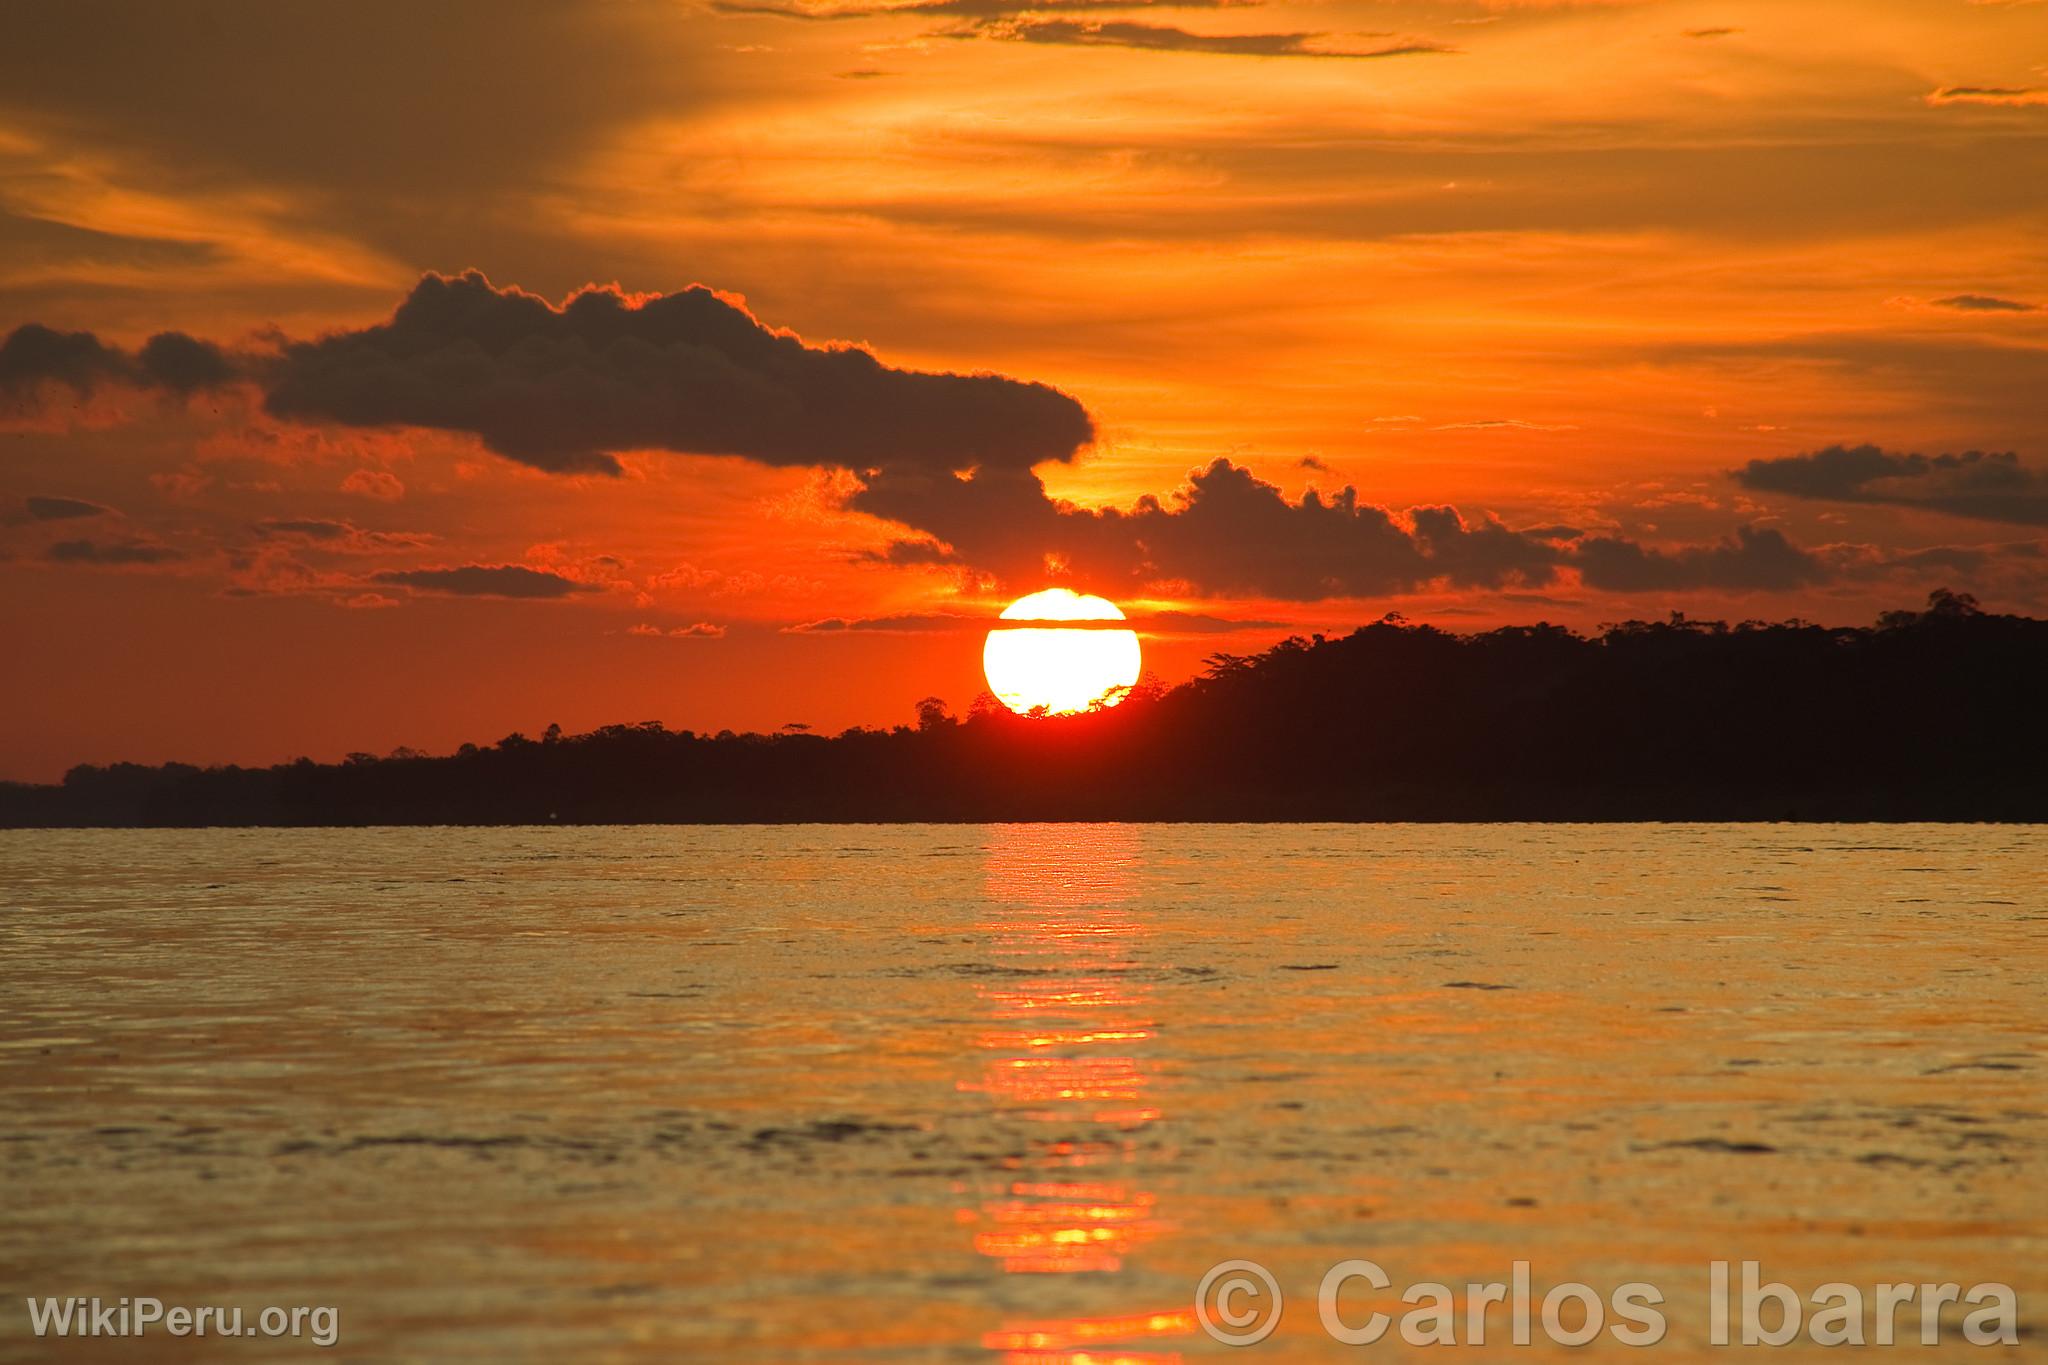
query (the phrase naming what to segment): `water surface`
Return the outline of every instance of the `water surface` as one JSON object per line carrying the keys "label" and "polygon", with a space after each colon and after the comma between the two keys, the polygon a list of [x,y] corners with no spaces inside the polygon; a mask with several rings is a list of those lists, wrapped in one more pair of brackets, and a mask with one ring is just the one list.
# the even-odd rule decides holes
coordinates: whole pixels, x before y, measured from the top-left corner
{"label": "water surface", "polygon": [[[1699,1359],[1708,1259],[1754,1257],[1788,1283],[2006,1280],[2032,1322],[2047,1290],[2044,1055],[2048,842],[2033,828],[1919,826],[1038,826],[0,832],[0,1287],[0,1358],[306,1360],[303,1341],[36,1342],[19,1296],[151,1294],[172,1303],[334,1304],[344,1359],[1114,1362],[1352,1359],[1316,1326],[1314,1286],[1332,1262],[1369,1256],[1404,1282],[1504,1279],[1518,1257],[1544,1282],[1650,1280],[1668,1293],[1669,1339],[1658,1349],[1517,1350],[1515,1358]],[[1191,1314],[1193,1285],[1210,1264],[1239,1256],[1269,1266],[1290,1299],[1278,1336],[1241,1354],[1211,1344]],[[2038,1326],[2017,1348],[1981,1358],[2043,1358]],[[1376,1358],[1432,1355],[1387,1339]]]}

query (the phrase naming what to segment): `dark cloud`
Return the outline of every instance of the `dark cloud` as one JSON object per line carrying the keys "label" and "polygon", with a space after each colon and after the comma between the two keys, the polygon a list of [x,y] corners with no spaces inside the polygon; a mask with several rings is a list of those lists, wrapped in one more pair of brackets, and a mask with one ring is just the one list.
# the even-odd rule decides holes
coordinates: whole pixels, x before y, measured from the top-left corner
{"label": "dark cloud", "polygon": [[2048,106],[2048,88],[2022,87],[1984,87],[1950,86],[1936,89],[1924,97],[1926,103],[1933,106],[1968,105],[2014,107],[2033,106]]}
{"label": "dark cloud", "polygon": [[1780,590],[1828,580],[1828,565],[1775,530],[1746,527],[1724,542],[1659,549],[1615,536],[1587,536],[1567,526],[1512,529],[1490,515],[1470,518],[1451,506],[1420,506],[1400,515],[1362,501],[1351,486],[1329,495],[1311,489],[1295,501],[1239,465],[1217,459],[1166,501],[1146,496],[1129,509],[1086,509],[1052,501],[1034,475],[977,475],[971,479],[871,477],[848,505],[915,527],[933,539],[898,542],[899,562],[950,563],[1017,585],[1059,577],[1112,594],[1163,584],[1197,595],[1265,597],[1293,601],[1386,596],[1434,586],[1490,589],[1547,587],[1569,568],[1590,588],[1612,591],[1690,588]]}
{"label": "dark cloud", "polygon": [[[187,0],[175,6],[135,5],[119,0],[70,0],[58,5],[9,4],[0,52],[0,107],[14,124],[80,136],[96,147],[138,152],[204,186],[233,181],[317,187],[319,212],[330,224],[389,214],[450,217],[450,227],[474,236],[479,192],[503,186],[532,187],[541,171],[585,152],[607,131],[659,110],[675,116],[715,98],[717,75],[669,6],[503,3],[499,0],[353,0],[348,5],[276,4],[269,0]],[[451,215],[426,210],[422,197],[439,210],[452,200],[471,212]]]}
{"label": "dark cloud", "polygon": [[1328,35],[1312,32],[1275,32],[1217,35],[1196,33],[1174,26],[1128,21],[1075,20],[1033,15],[978,24],[948,36],[982,36],[1033,43],[1266,57],[1293,57],[1339,59],[1371,59],[1412,55],[1452,53],[1455,49],[1427,43],[1407,42],[1375,49],[1334,49],[1317,46]]}
{"label": "dark cloud", "polygon": [[534,599],[558,598],[597,590],[593,587],[551,572],[510,565],[463,565],[452,567],[380,572],[370,576],[374,582],[455,595]]}
{"label": "dark cloud", "polygon": [[[831,617],[783,627],[784,634],[888,633],[893,634],[981,634],[1002,625],[996,614],[932,613],[899,613],[874,617]],[[1132,613],[1122,620],[1059,622],[1061,629],[1130,629],[1153,635],[1198,635],[1290,629],[1290,623],[1266,620],[1229,618],[1210,614],[1167,610]]]}
{"label": "dark cloud", "polygon": [[715,0],[712,9],[719,13],[748,16],[764,16],[811,22],[831,22],[874,18],[943,16],[982,19],[1000,18],[1026,12],[1037,13],[1072,11],[1162,9],[1212,9],[1256,4],[1260,0],[1043,0],[1037,4],[1027,0],[912,0],[909,4],[817,7],[794,4],[740,3],[729,0]]}
{"label": "dark cloud", "polygon": [[2048,525],[2048,475],[2022,465],[2016,452],[1969,452],[1933,456],[1893,453],[1868,444],[1855,447],[1835,446],[1805,454],[1751,461],[1733,476],[1746,488],[1805,499],[1891,505],[1941,512],[1956,516],[2034,526]]}
{"label": "dark cloud", "polygon": [[1690,39],[1701,40],[1721,38],[1740,34],[1743,30],[1732,27],[1710,27],[1684,30],[1684,36]]}
{"label": "dark cloud", "polygon": [[19,408],[33,401],[40,391],[54,384],[84,396],[111,384],[181,395],[227,383],[235,377],[234,366],[217,346],[176,331],[153,335],[135,354],[105,343],[91,332],[62,332],[31,322],[15,328],[0,345],[0,398]]}
{"label": "dark cloud", "polygon": [[183,555],[169,547],[142,541],[104,543],[87,540],[72,540],[53,543],[45,553],[48,560],[58,563],[109,566],[151,565],[180,559]]}
{"label": "dark cloud", "polygon": [[1965,293],[1933,300],[1935,306],[1965,311],[2023,312],[2037,311],[2037,305],[1997,297]]}
{"label": "dark cloud", "polygon": [[128,368],[126,358],[88,332],[61,332],[32,322],[15,328],[0,345],[0,394],[28,395],[42,385],[60,384],[82,394],[123,377]]}
{"label": "dark cloud", "polygon": [[613,452],[640,449],[746,456],[770,464],[949,470],[981,466],[1021,467],[1068,457],[1094,437],[1092,423],[1080,404],[1052,387],[995,376],[894,370],[863,349],[810,347],[792,334],[768,329],[735,303],[699,285],[675,294],[629,298],[610,288],[576,294],[561,309],[515,288],[496,289],[479,272],[453,277],[427,275],[387,323],[286,347],[265,401],[273,415],[365,426],[407,425],[473,433],[500,454],[551,472],[618,472]]}
{"label": "dark cloud", "polygon": [[150,384],[178,393],[187,393],[223,385],[235,378],[235,368],[217,345],[174,331],[159,333],[149,338],[137,356],[139,371]]}
{"label": "dark cloud", "polygon": [[1630,540],[1594,536],[1577,543],[1572,558],[1586,586],[1607,591],[1718,589],[1744,591],[1788,590],[1825,581],[1831,575],[1817,557],[1793,545],[1778,530],[1741,526],[1734,537],[1713,545],[1683,547],[1669,551],[1647,548]]}
{"label": "dark cloud", "polygon": [[950,548],[950,560],[1020,581],[1044,575],[1048,556],[1078,579],[1113,591],[1156,582],[1181,583],[1196,593],[1259,595],[1294,600],[1380,595],[1440,580],[1463,586],[1542,585],[1552,580],[1563,554],[1547,540],[1522,535],[1487,517],[1470,524],[1452,507],[1412,508],[1405,526],[1385,509],[1361,502],[1350,486],[1329,495],[1309,489],[1297,502],[1243,468],[1221,459],[1196,472],[1168,503],[1148,496],[1129,509],[1088,510],[1052,501],[1034,474],[980,471],[972,478],[875,475],[849,499],[851,507],[909,525],[936,539],[908,543],[902,558],[929,563]]}
{"label": "dark cloud", "polygon": [[28,517],[33,520],[47,521],[85,518],[112,514],[112,509],[96,503],[74,498],[32,495],[25,499],[24,504]]}

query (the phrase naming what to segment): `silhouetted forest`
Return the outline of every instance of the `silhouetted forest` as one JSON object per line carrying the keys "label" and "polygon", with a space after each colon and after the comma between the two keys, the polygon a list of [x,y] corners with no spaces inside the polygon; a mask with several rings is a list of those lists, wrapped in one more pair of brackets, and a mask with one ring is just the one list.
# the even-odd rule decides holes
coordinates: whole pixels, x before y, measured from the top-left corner
{"label": "silhouetted forest", "polygon": [[1238,820],[1635,820],[1640,819],[2039,820],[2048,814],[2044,705],[2048,681],[2048,622],[1982,613],[1969,597],[1938,591],[1925,612],[1889,612],[1872,628],[1828,628],[1808,623],[1624,622],[1590,638],[1549,624],[1460,635],[1390,617],[1339,639],[1291,639],[1255,656],[1212,655],[1203,674],[1170,690],[1144,684],[1119,707],[1071,717],[1014,717],[985,698],[960,719],[935,697],[919,704],[916,724],[826,737],[800,732],[702,735],[649,722],[533,739],[520,735],[439,758],[409,752],[270,767],[78,766],[55,786],[0,785],[0,824],[165,826],[1093,819]]}

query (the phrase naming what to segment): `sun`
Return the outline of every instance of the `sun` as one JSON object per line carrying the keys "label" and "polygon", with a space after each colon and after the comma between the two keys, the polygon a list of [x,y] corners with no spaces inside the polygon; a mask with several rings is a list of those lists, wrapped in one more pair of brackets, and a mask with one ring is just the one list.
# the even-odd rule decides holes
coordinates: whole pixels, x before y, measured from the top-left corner
{"label": "sun", "polygon": [[1002,612],[1002,623],[989,631],[984,651],[984,670],[991,690],[1012,712],[1065,714],[1118,703],[1140,677],[1141,653],[1136,631],[1104,624],[1126,620],[1123,612],[1108,600],[1056,587],[1022,597]]}

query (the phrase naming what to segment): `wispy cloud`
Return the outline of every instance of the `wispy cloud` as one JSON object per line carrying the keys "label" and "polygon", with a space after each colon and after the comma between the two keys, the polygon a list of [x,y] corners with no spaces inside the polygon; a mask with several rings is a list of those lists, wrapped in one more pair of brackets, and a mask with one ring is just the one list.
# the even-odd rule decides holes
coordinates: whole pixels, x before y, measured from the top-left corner
{"label": "wispy cloud", "polygon": [[978,24],[948,36],[984,36],[1009,41],[1258,57],[1292,57],[1357,60],[1456,52],[1453,48],[1415,40],[1373,49],[1342,49],[1319,46],[1329,35],[1313,32],[1271,32],[1216,35],[1195,33],[1175,26],[1126,21],[1091,21],[1032,16]]}
{"label": "wispy cloud", "polygon": [[[956,613],[900,613],[870,617],[831,617],[782,627],[782,634],[882,633],[887,634],[981,634],[1000,624],[992,611],[984,614]],[[1291,629],[1291,623],[1275,620],[1234,618],[1207,613],[1170,610],[1134,612],[1119,620],[1061,622],[1060,629],[1131,629],[1147,635],[1203,635]]]}
{"label": "wispy cloud", "polygon": [[914,0],[901,4],[814,5],[773,3],[748,3],[744,0],[714,0],[713,11],[731,15],[774,17],[809,22],[834,22],[875,18],[949,16],[974,19],[993,19],[1029,12],[1161,9],[1215,9],[1256,6],[1263,0],[1044,0],[1038,4],[1014,0]]}
{"label": "wispy cloud", "polygon": [[666,628],[646,623],[637,624],[629,628],[627,633],[633,636],[653,638],[682,639],[710,639],[723,638],[727,632],[726,627],[712,622],[700,621],[687,625],[680,625]]}
{"label": "wispy cloud", "polygon": [[2048,106],[2048,88],[2030,87],[1984,87],[1950,86],[1936,89],[1923,98],[1929,106],[1968,105],[2013,107]]}
{"label": "wispy cloud", "polygon": [[1959,294],[1931,301],[1935,306],[1962,311],[1998,312],[2029,312],[2038,310],[2038,305],[1992,296],[1972,294]]}
{"label": "wispy cloud", "polygon": [[1489,419],[1447,424],[1435,427],[1439,431],[1498,429],[1509,429],[1542,432],[1558,432],[1579,430],[1575,424],[1557,424],[1539,423],[1516,419]]}

